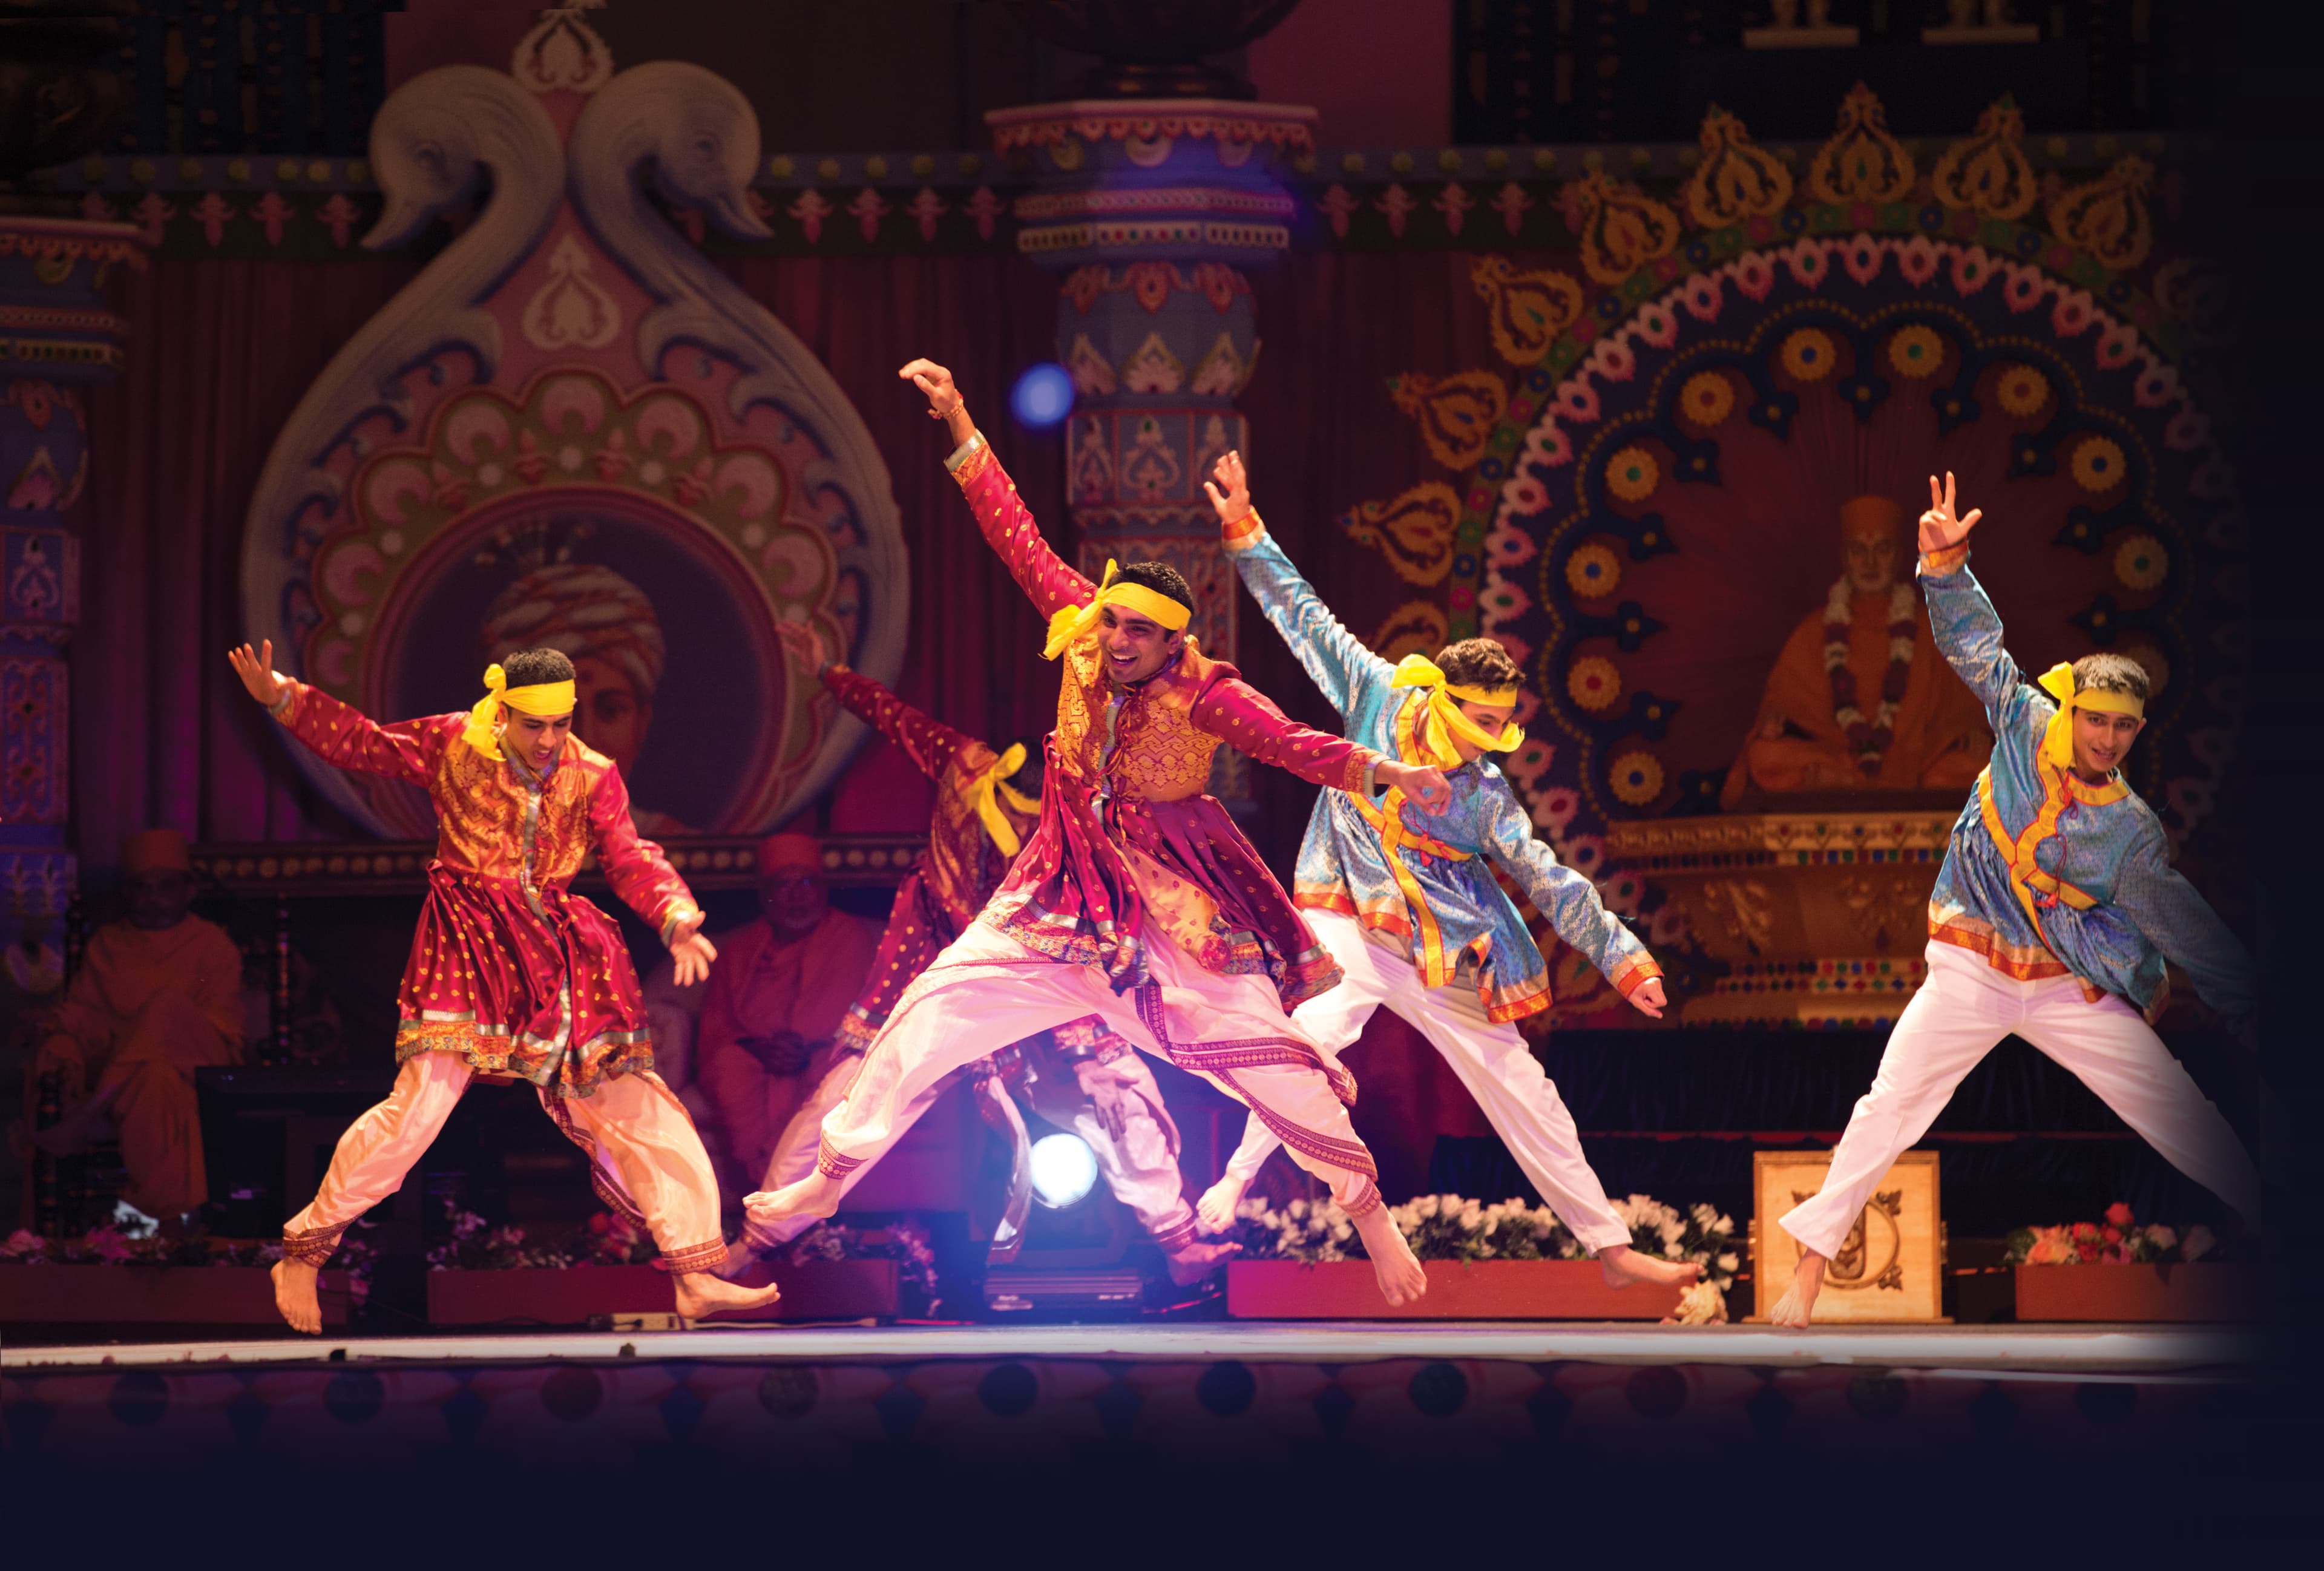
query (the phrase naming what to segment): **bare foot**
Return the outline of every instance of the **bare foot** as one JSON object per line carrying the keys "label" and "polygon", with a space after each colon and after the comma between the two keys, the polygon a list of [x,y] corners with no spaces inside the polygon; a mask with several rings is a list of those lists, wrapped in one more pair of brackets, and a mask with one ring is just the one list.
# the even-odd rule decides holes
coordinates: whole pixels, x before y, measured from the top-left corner
{"label": "bare foot", "polygon": [[1191,1286],[1204,1280],[1227,1260],[1241,1252],[1240,1243],[1192,1243],[1167,1257],[1168,1271],[1173,1283],[1182,1287]]}
{"label": "bare foot", "polygon": [[1246,1181],[1230,1175],[1222,1178],[1208,1188],[1197,1202],[1195,1208],[1198,1224],[1203,1231],[1213,1234],[1228,1232],[1234,1224],[1236,1211],[1247,1186]]}
{"label": "bare foot", "polygon": [[757,1192],[745,1196],[743,1203],[752,1219],[762,1228],[770,1228],[796,1216],[827,1218],[835,1213],[844,1192],[842,1182],[817,1170],[806,1178],[776,1190]]}
{"label": "bare foot", "polygon": [[763,1259],[761,1252],[749,1243],[747,1234],[729,1243],[726,1259],[712,1271],[718,1278],[731,1281],[745,1275]]}
{"label": "bare foot", "polygon": [[701,1319],[715,1313],[752,1310],[775,1303],[779,1298],[779,1288],[771,1284],[761,1289],[745,1289],[706,1272],[689,1272],[673,1277],[677,1312],[687,1320]]}
{"label": "bare foot", "polygon": [[1427,1289],[1426,1276],[1385,1205],[1376,1206],[1365,1217],[1354,1220],[1354,1225],[1373,1264],[1379,1287],[1391,1308],[1418,1299]]}
{"label": "bare foot", "polygon": [[1810,1325],[1814,1303],[1820,1290],[1826,1262],[1824,1258],[1803,1249],[1788,1288],[1771,1308],[1768,1318],[1773,1325],[1793,1328],[1805,1328]]}
{"label": "bare foot", "polygon": [[1614,1245],[1599,1251],[1597,1256],[1604,1279],[1609,1286],[1619,1289],[1640,1283],[1683,1288],[1692,1285],[1702,1273],[1699,1262],[1666,1261],[1642,1254],[1628,1245]]}
{"label": "bare foot", "polygon": [[278,1261],[271,1269],[278,1310],[294,1331],[309,1335],[319,1335],[322,1326],[318,1298],[319,1268],[286,1258]]}

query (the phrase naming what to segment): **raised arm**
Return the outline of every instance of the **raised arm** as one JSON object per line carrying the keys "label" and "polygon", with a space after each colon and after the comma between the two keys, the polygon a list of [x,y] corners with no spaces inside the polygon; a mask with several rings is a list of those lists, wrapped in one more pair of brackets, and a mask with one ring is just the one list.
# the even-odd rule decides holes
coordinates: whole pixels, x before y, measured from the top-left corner
{"label": "raised arm", "polygon": [[431,784],[447,747],[458,736],[466,718],[463,714],[429,716],[383,725],[305,683],[283,677],[272,669],[272,644],[268,640],[254,652],[247,643],[229,652],[229,661],[248,692],[307,747],[335,766],[403,780],[425,789]]}
{"label": "raised arm", "polygon": [[2128,852],[2117,878],[2112,903],[2171,961],[2185,970],[2199,994],[2233,1030],[2248,1030],[2257,1008],[2255,967],[2248,952],[2193,886],[2169,864],[2167,841],[2159,825],[2152,825]]}
{"label": "raised arm", "polygon": [[1221,519],[1222,546],[1254,599],[1325,697],[1344,716],[1367,686],[1386,687],[1394,669],[1339,623],[1268,534],[1258,512],[1250,505],[1244,467],[1239,454],[1231,452],[1219,460],[1205,487]]}
{"label": "raised arm", "polygon": [[1194,702],[1190,716],[1195,725],[1257,760],[1281,768],[1317,785],[1355,792],[1368,791],[1372,773],[1392,767],[1379,754],[1343,737],[1324,734],[1290,720],[1272,701],[1238,676],[1222,672],[1211,680]]}
{"label": "raised arm", "polygon": [[1530,820],[1505,781],[1496,773],[1486,776],[1480,796],[1487,854],[1516,881],[1563,940],[1591,961],[1622,996],[1650,1016],[1660,1016],[1664,1003],[1661,966],[1627,926],[1607,909],[1591,880],[1558,861],[1553,850],[1534,835]]}
{"label": "raised arm", "polygon": [[843,706],[869,724],[903,752],[929,780],[940,780],[963,751],[977,744],[975,740],[906,703],[881,684],[837,664],[824,670],[821,679]]}
{"label": "raised arm", "polygon": [[945,421],[955,446],[945,465],[967,498],[982,531],[1044,619],[1062,610],[1084,605],[1096,595],[1096,586],[1058,557],[1047,544],[1017,490],[971,419],[948,370],[927,359],[916,359],[899,370],[899,375],[918,386],[929,400],[931,416]]}
{"label": "raised arm", "polygon": [[1932,506],[1919,520],[1920,577],[1930,615],[1932,637],[1938,649],[1979,701],[1996,735],[2036,696],[2003,645],[2002,624],[1992,604],[1967,567],[1969,535],[1981,517],[1981,509],[1956,518],[1954,511],[1954,476],[1948,471],[1941,487],[1931,477]]}

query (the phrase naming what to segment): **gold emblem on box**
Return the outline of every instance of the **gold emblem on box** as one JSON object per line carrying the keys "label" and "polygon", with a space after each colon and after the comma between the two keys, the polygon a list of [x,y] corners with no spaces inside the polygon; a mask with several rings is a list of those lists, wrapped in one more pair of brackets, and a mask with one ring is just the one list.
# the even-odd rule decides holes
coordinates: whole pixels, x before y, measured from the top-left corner
{"label": "gold emblem on box", "polygon": [[[1911,1151],[1898,1159],[1880,1182],[1827,1269],[1812,1317],[1815,1324],[1942,1323],[1941,1291],[1947,1243],[1941,1212],[1938,1153]],[[1762,1320],[1789,1284],[1801,1251],[1776,1219],[1819,1192],[1830,1167],[1831,1151],[1758,1151],[1754,1156],[1754,1213],[1749,1233],[1753,1259],[1754,1320]]]}

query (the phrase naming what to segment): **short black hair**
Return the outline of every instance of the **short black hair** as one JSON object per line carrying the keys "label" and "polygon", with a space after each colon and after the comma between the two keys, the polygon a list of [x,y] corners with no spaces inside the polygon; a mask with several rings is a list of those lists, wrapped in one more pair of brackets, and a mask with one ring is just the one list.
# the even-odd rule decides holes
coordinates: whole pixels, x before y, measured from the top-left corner
{"label": "short black hair", "polygon": [[1522,672],[1505,647],[1494,639],[1480,637],[1462,640],[1445,645],[1434,661],[1451,685],[1492,689],[1522,686]]}
{"label": "short black hair", "polygon": [[576,673],[570,659],[563,652],[552,648],[530,648],[515,652],[500,661],[507,688],[512,688],[544,685],[574,680]]}
{"label": "short black hair", "polygon": [[1188,582],[1176,568],[1165,562],[1147,560],[1131,562],[1119,567],[1115,581],[1136,584],[1159,594],[1184,606],[1191,613],[1196,605],[1194,591]]}
{"label": "short black hair", "polygon": [[1026,762],[1007,781],[1012,788],[1028,796],[1038,796],[1043,788],[1046,768],[1045,737],[1020,735],[1012,744],[1024,747]]}

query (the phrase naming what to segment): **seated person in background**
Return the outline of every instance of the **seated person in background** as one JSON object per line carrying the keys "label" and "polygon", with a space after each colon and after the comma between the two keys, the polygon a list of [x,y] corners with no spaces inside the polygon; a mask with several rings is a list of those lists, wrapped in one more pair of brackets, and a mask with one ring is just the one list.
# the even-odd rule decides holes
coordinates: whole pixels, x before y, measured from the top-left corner
{"label": "seated person in background", "polygon": [[711,975],[694,1041],[692,1070],[723,1190],[732,1197],[754,1189],[773,1152],[776,1140],[816,1078],[806,1073],[816,1052],[827,1047],[871,972],[881,932],[877,924],[831,908],[819,841],[810,835],[776,834],[761,842],[757,853],[761,918],[719,940],[724,956]]}
{"label": "seated person in background", "polygon": [[1721,791],[1721,808],[1736,811],[1748,790],[1775,795],[1807,791],[1922,790],[1964,790],[1986,765],[1992,744],[1979,705],[1934,648],[1926,611],[1912,580],[1898,570],[1904,555],[1904,510],[1887,497],[1860,495],[1840,508],[1846,568],[1821,610],[1809,614],[1794,629],[1771,670],[1757,717]]}
{"label": "seated person in background", "polygon": [[35,1075],[55,1070],[62,1075],[65,1117],[32,1138],[51,1156],[68,1156],[86,1149],[108,1118],[116,1128],[127,1177],[125,1200],[171,1227],[208,1199],[193,1077],[196,1067],[236,1064],[243,1058],[244,1038],[240,953],[222,928],[189,912],[194,884],[185,836],[172,829],[150,829],[128,837],[121,854],[128,917],[98,929],[38,1052]]}
{"label": "seated person in background", "polygon": [[695,1049],[702,1012],[710,984],[706,977],[683,985],[676,980],[674,958],[665,956],[647,975],[641,986],[645,1010],[653,1035],[657,1072],[696,1121],[716,1163],[716,1143],[708,1124],[712,1114],[696,1078]]}

